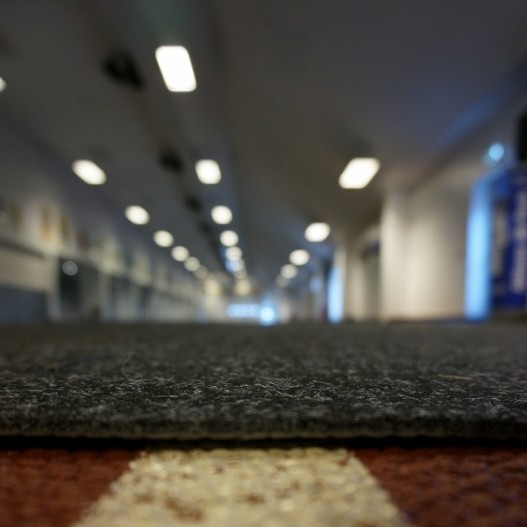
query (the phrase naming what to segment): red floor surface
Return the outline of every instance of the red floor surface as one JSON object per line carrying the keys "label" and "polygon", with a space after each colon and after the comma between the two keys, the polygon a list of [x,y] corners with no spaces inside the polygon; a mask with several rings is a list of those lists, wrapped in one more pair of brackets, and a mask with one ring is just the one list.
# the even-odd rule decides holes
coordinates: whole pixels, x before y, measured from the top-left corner
{"label": "red floor surface", "polygon": [[[441,444],[425,445],[414,441],[409,444],[398,442],[398,446],[376,442],[370,447],[359,446],[350,448],[376,478],[411,524],[424,527],[455,526],[509,527],[527,525],[527,451],[522,445],[501,443],[487,446]],[[72,525],[127,467],[130,460],[138,456],[142,446],[136,443],[115,445],[98,442],[55,442],[49,439],[40,444],[35,440],[10,441],[0,445],[0,527],[59,527]]]}

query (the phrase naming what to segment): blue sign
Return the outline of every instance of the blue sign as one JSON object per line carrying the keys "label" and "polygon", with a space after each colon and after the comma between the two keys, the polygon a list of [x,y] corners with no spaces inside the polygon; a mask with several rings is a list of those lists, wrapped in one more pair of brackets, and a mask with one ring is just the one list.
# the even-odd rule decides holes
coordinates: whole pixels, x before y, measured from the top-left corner
{"label": "blue sign", "polygon": [[527,303],[527,170],[522,168],[508,170],[501,179],[496,181],[493,191],[493,235],[492,274],[492,299],[493,309],[518,312],[525,312]]}

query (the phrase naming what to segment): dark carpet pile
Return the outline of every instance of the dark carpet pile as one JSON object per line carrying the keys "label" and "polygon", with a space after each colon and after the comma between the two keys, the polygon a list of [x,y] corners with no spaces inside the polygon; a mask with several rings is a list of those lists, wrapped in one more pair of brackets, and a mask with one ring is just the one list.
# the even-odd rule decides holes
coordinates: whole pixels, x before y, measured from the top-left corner
{"label": "dark carpet pile", "polygon": [[527,327],[513,325],[479,326],[326,326],[302,325],[267,328],[240,326],[157,325],[8,328],[0,330],[0,435],[42,435],[99,437],[195,439],[235,439],[411,436],[512,438],[527,439]]}

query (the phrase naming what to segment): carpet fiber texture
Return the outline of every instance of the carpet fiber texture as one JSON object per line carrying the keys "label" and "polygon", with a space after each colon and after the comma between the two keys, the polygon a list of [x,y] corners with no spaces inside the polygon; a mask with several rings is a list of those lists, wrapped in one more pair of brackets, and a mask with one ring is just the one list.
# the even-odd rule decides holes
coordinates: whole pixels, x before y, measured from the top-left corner
{"label": "carpet fiber texture", "polygon": [[235,439],[405,436],[527,438],[527,327],[506,324],[488,327],[390,326],[289,326],[269,328],[243,326],[131,326],[13,328],[0,330],[0,435],[45,435],[99,437],[198,439]]}

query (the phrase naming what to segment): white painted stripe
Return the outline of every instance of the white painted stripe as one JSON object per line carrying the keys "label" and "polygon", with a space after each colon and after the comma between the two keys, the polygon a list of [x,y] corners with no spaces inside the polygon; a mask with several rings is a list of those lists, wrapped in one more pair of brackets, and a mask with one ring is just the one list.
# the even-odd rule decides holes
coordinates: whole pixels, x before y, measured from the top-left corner
{"label": "white painted stripe", "polygon": [[96,503],[77,527],[133,527],[186,525],[216,527],[230,526],[309,527],[351,527],[355,526],[400,527],[407,525],[385,491],[379,486],[363,464],[349,452],[343,449],[295,448],[291,449],[224,449],[183,451],[179,450],[166,450],[144,455],[131,463],[130,469],[113,484],[110,492]]}

